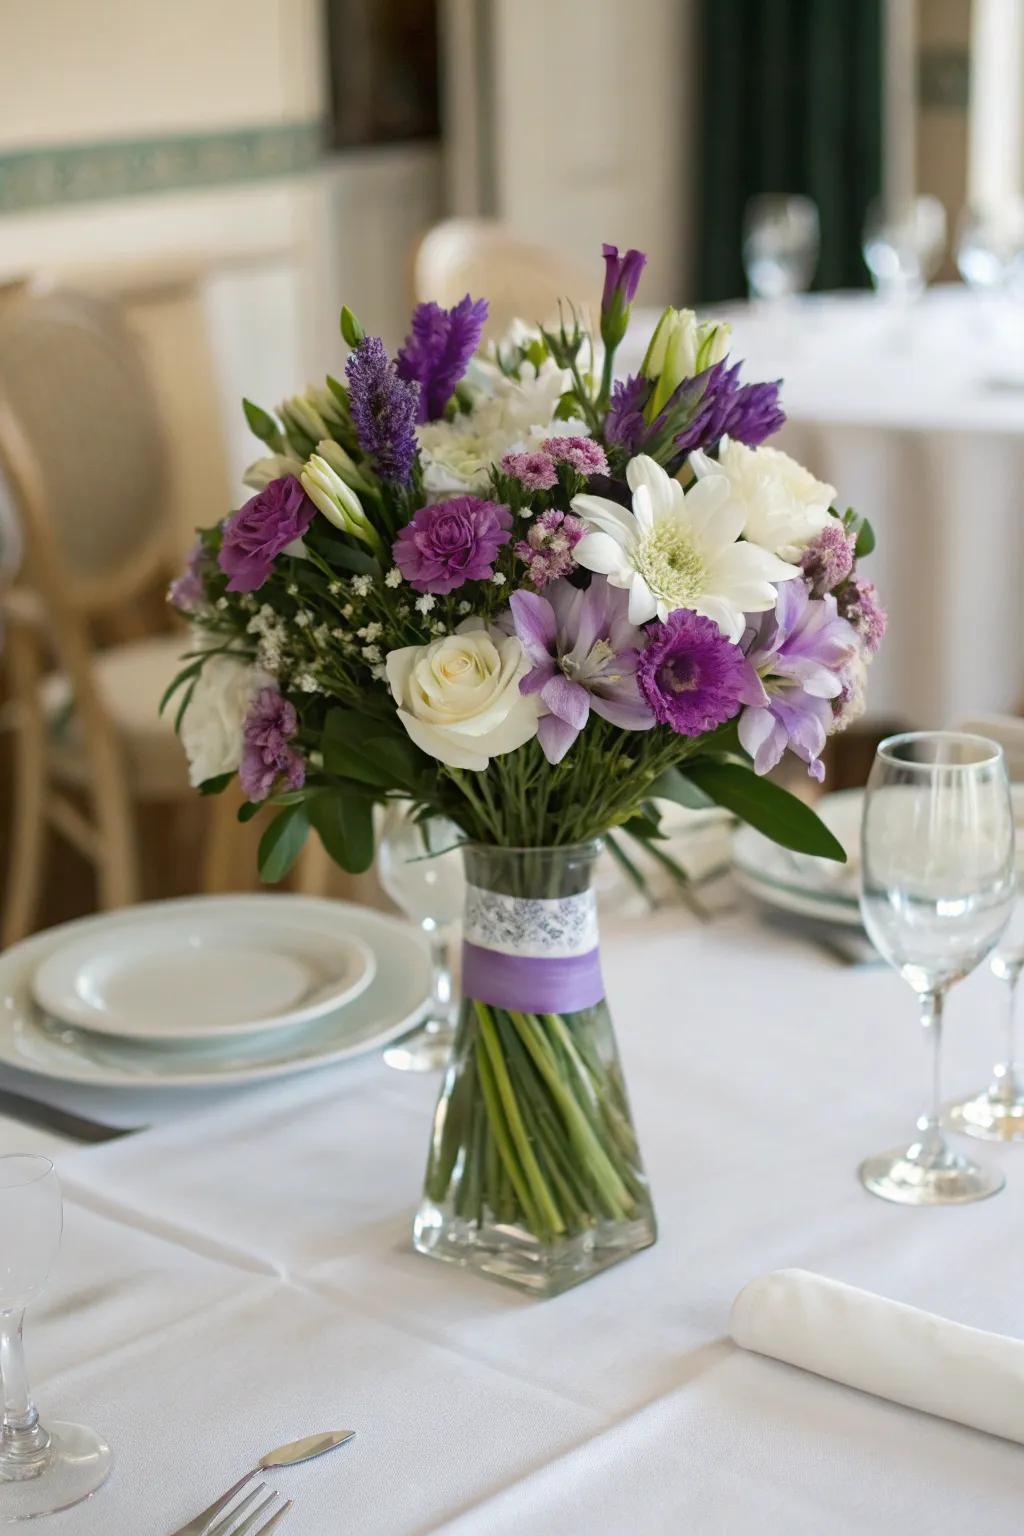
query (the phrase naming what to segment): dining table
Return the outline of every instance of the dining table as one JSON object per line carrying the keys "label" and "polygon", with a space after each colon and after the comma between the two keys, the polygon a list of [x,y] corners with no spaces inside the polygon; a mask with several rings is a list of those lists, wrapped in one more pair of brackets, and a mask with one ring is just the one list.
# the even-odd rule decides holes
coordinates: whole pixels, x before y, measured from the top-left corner
{"label": "dining table", "polygon": [[[268,1479],[295,1504],[283,1528],[302,1536],[599,1536],[762,1533],[766,1536],[907,1536],[907,1532],[1015,1530],[1021,1520],[1021,1446],[866,1394],[735,1346],[728,1334],[731,1301],[750,1279],[796,1265],[986,1330],[1024,1336],[1024,1146],[973,1146],[1006,1170],[1006,1190],[978,1205],[912,1210],[874,1199],[856,1180],[861,1158],[910,1139],[926,1090],[925,1053],[912,994],[895,972],[878,965],[845,965],[801,931],[772,925],[739,897],[709,923],[671,905],[647,916],[622,911],[604,920],[603,970],[661,1230],[656,1245],[553,1300],[539,1301],[413,1252],[411,1234],[438,1087],[437,1075],[394,1072],[377,1056],[205,1099],[184,1092],[145,1129],[88,1147],[5,1117],[0,1123],[0,1151],[44,1150],[54,1158],[65,1197],[65,1243],[49,1289],[28,1314],[25,1343],[41,1412],[93,1425],[113,1446],[113,1474],[93,1499],[43,1524],[68,1536],[163,1536],[179,1528],[278,1444],[326,1429],[355,1430],[344,1449]],[[994,978],[981,970],[951,995],[945,1085],[950,1095],[980,1088],[997,1053],[1004,999]],[[145,1116],[123,1093],[111,1110],[124,1125]]]}

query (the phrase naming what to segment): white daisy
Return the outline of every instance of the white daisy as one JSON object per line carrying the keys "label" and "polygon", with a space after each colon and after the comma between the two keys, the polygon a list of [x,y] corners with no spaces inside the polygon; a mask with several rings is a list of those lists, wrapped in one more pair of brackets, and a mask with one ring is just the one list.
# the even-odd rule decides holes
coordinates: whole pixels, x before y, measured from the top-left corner
{"label": "white daisy", "polygon": [[573,549],[579,565],[606,576],[611,585],[629,590],[628,618],[635,625],[657,617],[664,621],[673,610],[685,608],[709,617],[732,642],[739,642],[745,626],[745,614],[771,610],[778,600],[774,584],[799,576],[799,569],[750,542],[738,542],[747,512],[733,497],[725,475],[701,477],[688,493],[651,458],[643,455],[631,459],[625,475],[632,494],[632,512],[602,497],[585,494],[573,498],[572,509],[591,529]]}

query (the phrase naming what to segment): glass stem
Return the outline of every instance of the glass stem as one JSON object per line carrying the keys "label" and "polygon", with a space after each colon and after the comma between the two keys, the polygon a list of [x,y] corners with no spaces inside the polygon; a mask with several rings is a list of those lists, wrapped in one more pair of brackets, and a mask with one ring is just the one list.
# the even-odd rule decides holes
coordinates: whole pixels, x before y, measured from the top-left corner
{"label": "glass stem", "polygon": [[442,927],[433,919],[424,919],[422,925],[430,944],[433,973],[433,1002],[430,1024],[445,1029],[454,1027],[455,993],[453,981],[453,947],[450,927]]}
{"label": "glass stem", "polygon": [[1020,1095],[1020,1089],[1018,1081],[1016,1055],[1017,1051],[1017,1008],[1021,967],[1015,967],[1008,980],[1007,987],[1008,996],[1005,1023],[1005,1061],[1001,1072],[997,1072],[999,1095],[1008,1105],[1016,1102]]}
{"label": "glass stem", "polygon": [[3,1401],[3,1419],[0,1437],[0,1468],[18,1466],[28,1467],[44,1458],[51,1439],[40,1424],[38,1413],[30,1393],[22,1339],[23,1311],[7,1311],[0,1314],[0,1384]]}
{"label": "glass stem", "polygon": [[920,996],[921,1022],[930,1041],[929,1084],[930,1110],[921,1116],[917,1123],[921,1143],[926,1159],[945,1153],[946,1143],[940,1127],[942,1098],[941,1093],[941,1054],[943,1011],[945,995],[943,990],[937,989]]}

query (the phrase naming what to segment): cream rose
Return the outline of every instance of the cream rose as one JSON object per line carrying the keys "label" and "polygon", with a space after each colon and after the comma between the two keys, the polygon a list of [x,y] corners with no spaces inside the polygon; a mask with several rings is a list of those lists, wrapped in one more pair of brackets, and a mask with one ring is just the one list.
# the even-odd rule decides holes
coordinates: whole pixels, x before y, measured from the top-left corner
{"label": "cream rose", "polygon": [[194,788],[208,780],[236,770],[241,760],[243,724],[256,692],[273,681],[268,675],[252,667],[247,660],[225,653],[210,657],[203,666],[182,720],[180,734],[190,767],[190,782]]}
{"label": "cream rose", "polygon": [[698,477],[714,474],[726,474],[734,499],[746,510],[742,534],[749,541],[788,561],[798,561],[805,547],[826,524],[836,488],[817,480],[808,470],[780,450],[764,447],[754,449],[723,437],[717,462],[701,452],[690,454],[690,463]]}
{"label": "cream rose", "polygon": [[392,651],[386,657],[387,676],[404,727],[417,747],[448,766],[476,771],[486,770],[490,757],[514,751],[536,734],[539,708],[536,695],[523,696],[518,687],[530,664],[518,639],[483,627],[479,620],[470,621],[457,632],[423,646],[411,646]]}

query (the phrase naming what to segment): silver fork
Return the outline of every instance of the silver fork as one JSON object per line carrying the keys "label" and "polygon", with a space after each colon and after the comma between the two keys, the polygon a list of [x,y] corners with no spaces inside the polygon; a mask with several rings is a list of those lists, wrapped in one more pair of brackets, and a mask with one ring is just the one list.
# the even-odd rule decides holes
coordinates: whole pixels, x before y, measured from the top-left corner
{"label": "silver fork", "polygon": [[[293,1505],[293,1500],[288,1500],[271,1514],[271,1507],[277,1503],[279,1496],[273,1489],[267,1494],[267,1485],[261,1482],[221,1519],[217,1518],[234,1500],[238,1492],[250,1479],[251,1475],[243,1479],[205,1511],[172,1536],[265,1536],[277,1528]],[[265,1523],[261,1523],[265,1514],[269,1516]]]}

